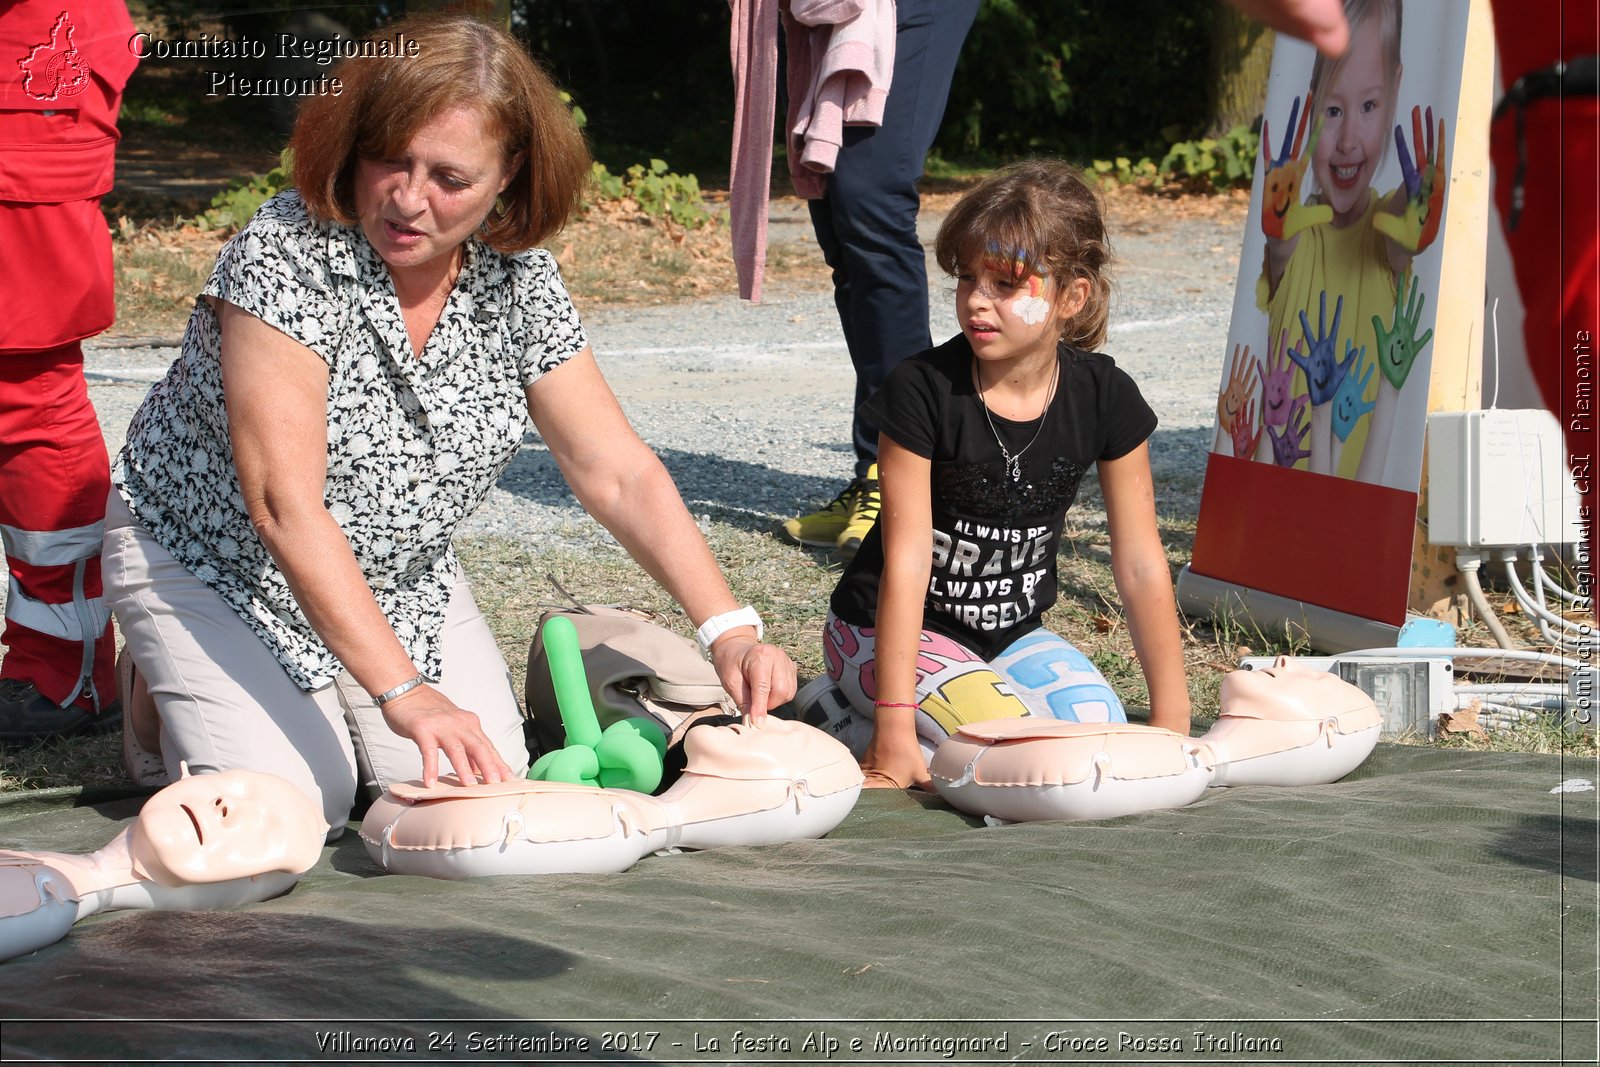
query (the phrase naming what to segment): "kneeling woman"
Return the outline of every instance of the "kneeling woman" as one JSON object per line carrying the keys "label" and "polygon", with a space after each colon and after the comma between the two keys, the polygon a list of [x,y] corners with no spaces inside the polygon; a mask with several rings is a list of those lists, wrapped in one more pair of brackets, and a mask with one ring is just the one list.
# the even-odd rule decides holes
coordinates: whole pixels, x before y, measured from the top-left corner
{"label": "kneeling woman", "polygon": [[[224,249],[190,319],[179,358],[139,409],[117,463],[105,542],[106,593],[159,717],[159,753],[168,773],[252,769],[282,775],[319,801],[331,827],[343,827],[358,785],[375,794],[392,781],[435,778],[447,765],[468,782],[522,775],[529,762],[506,667],[463,578],[450,542],[456,526],[478,506],[519,448],[529,415],[579,500],[687,611],[732,696],[753,715],[793,696],[795,667],[784,653],[760,642],[759,620],[737,605],[666,470],[632,430],[600,373],[551,255],[535,246],[563,228],[590,170],[582,137],[549,80],[508,33],[461,16],[420,16],[387,28],[420,42],[416,58],[350,58],[336,71],[344,92],[307,101],[294,129],[296,191],[273,197]],[[128,739],[154,748],[157,729],[134,717]]]}

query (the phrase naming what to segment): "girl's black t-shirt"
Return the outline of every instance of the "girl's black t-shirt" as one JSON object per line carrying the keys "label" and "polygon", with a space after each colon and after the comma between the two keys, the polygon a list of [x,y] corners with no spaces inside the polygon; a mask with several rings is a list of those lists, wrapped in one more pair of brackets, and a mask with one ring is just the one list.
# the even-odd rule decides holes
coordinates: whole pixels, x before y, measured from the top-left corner
{"label": "girl's black t-shirt", "polygon": [[[973,381],[971,347],[960,333],[943,344],[904,361],[892,371],[883,388],[863,405],[862,414],[899,445],[932,462],[933,565],[924,610],[924,629],[952,637],[988,660],[1035,627],[1057,596],[1057,552],[1067,510],[1075,500],[1083,473],[1095,462],[1125,456],[1151,435],[1158,420],[1131,378],[1106,355],[1060,346],[1060,381],[1043,421],[1015,422],[993,414],[993,431]],[[873,627],[884,559],[880,526],[874,525],[834,590],[829,606],[843,620],[859,627]],[[995,430],[1015,456],[1037,431],[1039,436],[1021,457],[1022,479],[1013,482],[1004,466]]]}

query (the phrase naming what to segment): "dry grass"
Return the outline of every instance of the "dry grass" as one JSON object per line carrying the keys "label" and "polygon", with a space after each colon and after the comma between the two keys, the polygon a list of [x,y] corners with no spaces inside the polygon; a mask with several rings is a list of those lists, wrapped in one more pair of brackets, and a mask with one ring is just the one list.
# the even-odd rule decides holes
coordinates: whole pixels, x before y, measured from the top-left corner
{"label": "dry grass", "polygon": [[224,235],[190,226],[137,226],[124,216],[119,220],[113,247],[118,319],[112,337],[173,339],[180,336],[199,291],[207,281]]}

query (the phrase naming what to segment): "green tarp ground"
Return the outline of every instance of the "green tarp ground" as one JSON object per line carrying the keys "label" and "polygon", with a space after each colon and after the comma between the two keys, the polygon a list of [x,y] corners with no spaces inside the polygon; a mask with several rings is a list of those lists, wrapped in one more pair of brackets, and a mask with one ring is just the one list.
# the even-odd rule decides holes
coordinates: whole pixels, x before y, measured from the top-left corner
{"label": "green tarp ground", "polygon": [[[625,874],[447,882],[383,874],[349,832],[287,896],[225,913],[114,912],[78,923],[62,942],[0,965],[0,1051],[15,1057],[135,1059],[740,1062],[924,1062],[1595,1062],[1597,793],[1563,781],[1600,779],[1594,761],[1384,745],[1352,777],[1327,787],[1214,789],[1190,807],[1094,823],[984,826],[930,798],[871,791],[827,840],[646,858]],[[109,839],[140,802],[56,791],[0,798],[0,846],[88,852]]]}

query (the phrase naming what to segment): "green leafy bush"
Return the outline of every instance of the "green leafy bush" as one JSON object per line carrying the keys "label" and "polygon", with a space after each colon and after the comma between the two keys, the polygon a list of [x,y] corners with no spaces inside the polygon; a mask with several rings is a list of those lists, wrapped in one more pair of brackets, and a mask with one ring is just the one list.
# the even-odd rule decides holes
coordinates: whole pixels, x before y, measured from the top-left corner
{"label": "green leafy bush", "polygon": [[1172,145],[1157,167],[1161,172],[1180,180],[1189,179],[1207,180],[1217,190],[1249,186],[1253,175],[1255,158],[1259,145],[1259,135],[1244,126],[1236,126],[1221,137],[1181,142]]}
{"label": "green leafy bush", "polygon": [[1172,144],[1158,164],[1146,156],[1133,163],[1128,157],[1118,157],[1113,160],[1095,160],[1091,168],[1100,177],[1126,184],[1145,182],[1175,182],[1188,185],[1205,184],[1218,191],[1234,188],[1248,188],[1253,178],[1255,157],[1259,147],[1259,135],[1244,126],[1237,126],[1220,138],[1209,138]]}
{"label": "green leafy bush", "polygon": [[212,229],[242,229],[265,200],[292,186],[292,150],[286,147],[281,154],[279,164],[264,174],[254,174],[231,180],[227,188],[212,198],[209,208],[194,220],[197,225]]}
{"label": "green leafy bush", "polygon": [[665,218],[685,228],[697,228],[708,223],[714,217],[703,201],[697,177],[692,174],[680,175],[670,171],[665,161],[653,158],[647,164],[633,164],[621,175],[613,174],[600,162],[593,163],[591,187],[596,197],[602,200],[619,201],[631,198],[644,214]]}
{"label": "green leafy bush", "polygon": [[[615,202],[632,199],[643,213],[664,218],[686,228],[697,228],[710,222],[714,216],[704,205],[697,176],[693,174],[681,175],[671,172],[665,160],[653,157],[648,164],[633,164],[621,175],[612,173],[604,164],[597,161],[592,164],[590,189],[593,199]],[[582,129],[587,125],[587,117],[582,108],[575,103],[570,93],[562,92],[561,97]]]}

